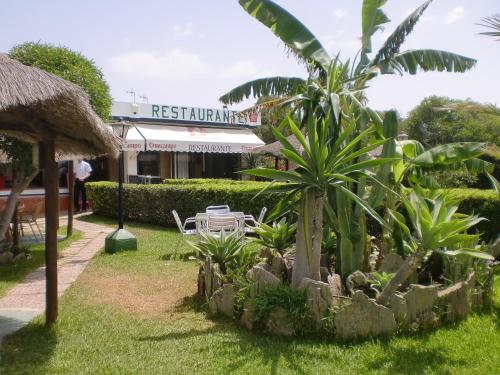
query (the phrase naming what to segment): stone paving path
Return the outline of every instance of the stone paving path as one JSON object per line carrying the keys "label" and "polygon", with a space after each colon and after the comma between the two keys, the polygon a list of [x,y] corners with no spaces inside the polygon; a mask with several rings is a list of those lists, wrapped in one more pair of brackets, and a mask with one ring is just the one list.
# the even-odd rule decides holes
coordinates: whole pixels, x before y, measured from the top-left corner
{"label": "stone paving path", "polygon": [[[0,344],[3,337],[26,325],[34,317],[44,312],[45,308],[45,265],[31,273],[21,282],[9,291],[7,295],[0,299]],[[105,226],[74,220],[74,228],[82,232],[82,236],[80,240],[74,242],[61,253],[58,259],[58,293],[60,297],[64,292],[77,278],[84,269],[90,260],[104,245],[104,238],[114,229]],[[66,218],[61,218],[61,225],[65,225]]]}

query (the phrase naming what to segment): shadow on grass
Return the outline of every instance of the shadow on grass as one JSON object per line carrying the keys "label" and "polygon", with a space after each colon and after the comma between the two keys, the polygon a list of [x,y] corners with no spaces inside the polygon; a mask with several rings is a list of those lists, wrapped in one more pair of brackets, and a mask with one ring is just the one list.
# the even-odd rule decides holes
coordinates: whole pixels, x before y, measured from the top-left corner
{"label": "shadow on grass", "polygon": [[40,321],[28,323],[28,325],[11,335],[4,338],[0,351],[0,373],[5,374],[15,374],[19,373],[34,374],[40,374],[45,373],[44,368],[51,357],[57,344],[57,338],[54,328],[48,328]]}

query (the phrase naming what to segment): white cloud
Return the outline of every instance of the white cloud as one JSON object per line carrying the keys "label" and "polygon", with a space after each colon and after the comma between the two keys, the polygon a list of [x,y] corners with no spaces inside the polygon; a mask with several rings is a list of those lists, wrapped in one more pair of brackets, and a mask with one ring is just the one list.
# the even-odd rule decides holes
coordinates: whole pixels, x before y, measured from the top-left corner
{"label": "white cloud", "polygon": [[454,23],[461,19],[464,15],[464,8],[462,7],[456,7],[447,13],[445,23],[449,25]]}
{"label": "white cloud", "polygon": [[337,20],[348,19],[350,16],[349,12],[344,9],[338,9],[333,12],[333,13],[335,17]]}
{"label": "white cloud", "polygon": [[139,77],[153,77],[167,79],[173,79],[208,73],[210,69],[206,63],[200,59],[198,55],[183,51],[177,48],[163,53],[144,51],[136,51],[109,58],[109,62],[111,69],[117,73]]}
{"label": "white cloud", "polygon": [[273,75],[272,71],[260,69],[253,61],[237,61],[226,68],[220,71],[220,76],[226,78],[258,78]]}
{"label": "white cloud", "polygon": [[193,33],[193,27],[192,22],[189,22],[184,25],[175,25],[173,30],[174,34],[174,36],[179,37],[187,37],[192,35]]}

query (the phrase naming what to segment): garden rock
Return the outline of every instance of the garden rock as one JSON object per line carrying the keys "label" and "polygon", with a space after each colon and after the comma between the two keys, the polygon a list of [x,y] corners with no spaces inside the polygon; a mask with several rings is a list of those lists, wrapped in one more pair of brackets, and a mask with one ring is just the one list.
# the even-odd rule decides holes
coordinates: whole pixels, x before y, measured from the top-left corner
{"label": "garden rock", "polygon": [[240,324],[246,328],[246,329],[251,330],[253,329],[253,321],[254,321],[252,312],[247,301],[245,301],[243,309],[243,312],[240,318]]}
{"label": "garden rock", "polygon": [[321,281],[325,283],[328,283],[328,278],[330,277],[330,273],[327,267],[320,267],[320,273]]}
{"label": "garden rock", "polygon": [[8,251],[3,251],[5,252],[0,253],[0,264],[8,264],[13,262],[14,256],[12,252]]}
{"label": "garden rock", "polygon": [[234,286],[231,284],[224,284],[221,289],[216,290],[210,299],[209,304],[209,310],[211,314],[219,313],[231,318],[233,317],[234,311],[234,299],[235,295]]}
{"label": "garden rock", "polygon": [[209,300],[212,294],[222,286],[222,281],[220,267],[217,263],[213,263],[211,259],[208,256],[201,266],[198,277],[198,292],[200,296],[204,296]]}
{"label": "garden rock", "polygon": [[445,320],[448,321],[453,321],[467,318],[470,312],[470,301],[469,303],[470,289],[474,286],[475,280],[474,273],[471,273],[466,281],[463,281],[455,284],[438,292],[439,306]]}
{"label": "garden rock", "polygon": [[270,270],[267,271],[269,271],[277,277],[282,280],[286,277],[286,269],[285,262],[283,258],[280,254],[277,254],[271,258]]}
{"label": "garden rock", "polygon": [[425,326],[435,325],[436,317],[433,308],[438,295],[438,290],[437,286],[425,286],[416,284],[412,284],[407,292],[402,294],[398,293],[394,294],[390,299],[391,308],[393,311],[396,318],[399,323],[408,324],[416,323]]}
{"label": "garden rock", "polygon": [[403,294],[397,292],[390,297],[390,306],[392,311],[393,311],[395,318],[395,320],[399,323],[407,324],[408,323],[407,312],[407,304]]}
{"label": "garden rock", "polygon": [[352,296],[357,289],[362,289],[364,290],[369,289],[370,285],[369,281],[366,275],[362,272],[358,270],[353,273],[347,277],[346,284],[347,290]]}
{"label": "garden rock", "polygon": [[397,272],[404,261],[402,257],[399,255],[395,253],[390,253],[385,255],[382,261],[378,271],[381,272],[391,273],[395,273]]}
{"label": "garden rock", "polygon": [[267,271],[262,267],[260,265],[256,265],[251,269],[247,273],[247,278],[253,282],[250,292],[250,297],[252,298],[258,295],[268,288],[272,287],[276,287],[281,284],[281,280],[271,273]]}
{"label": "garden rock", "polygon": [[333,304],[333,298],[331,292],[330,285],[326,283],[319,281],[314,280],[307,278],[303,278],[299,287],[301,289],[306,289],[308,294],[308,302],[311,313],[314,319],[319,324],[323,318],[327,315],[329,309]]}
{"label": "garden rock", "polygon": [[386,307],[378,304],[367,296],[361,291],[357,291],[352,295],[351,304],[347,305],[339,310],[335,316],[334,321],[334,325],[337,338],[341,340],[352,340],[364,338],[372,336],[389,335],[395,331],[396,327],[396,323],[393,312]]}
{"label": "garden rock", "polygon": [[339,304],[341,300],[342,299],[337,296],[342,296],[344,295],[343,290],[342,283],[340,275],[334,273],[334,274],[328,276],[327,282],[329,285],[331,294],[333,298],[333,305],[335,305]]}
{"label": "garden rock", "polygon": [[292,278],[294,261],[294,255],[289,253],[290,254],[285,254],[284,257],[283,256],[286,272],[286,279],[291,282]]}
{"label": "garden rock", "polygon": [[286,310],[281,307],[277,307],[272,309],[268,316],[266,324],[268,331],[273,334],[283,336],[294,336],[294,330],[293,325],[288,319]]}
{"label": "garden rock", "polygon": [[13,257],[13,262],[15,263],[20,261],[24,261],[25,260],[30,259],[30,255],[29,254],[25,252],[22,252]]}

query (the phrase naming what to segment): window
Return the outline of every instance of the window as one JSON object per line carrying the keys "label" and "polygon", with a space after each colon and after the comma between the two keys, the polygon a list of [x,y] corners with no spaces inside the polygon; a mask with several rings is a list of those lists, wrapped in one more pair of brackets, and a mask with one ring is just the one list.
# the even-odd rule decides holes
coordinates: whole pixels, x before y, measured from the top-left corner
{"label": "window", "polygon": [[159,164],[160,156],[159,152],[152,151],[150,152],[140,152],[137,157],[138,175],[144,175],[159,176]]}

